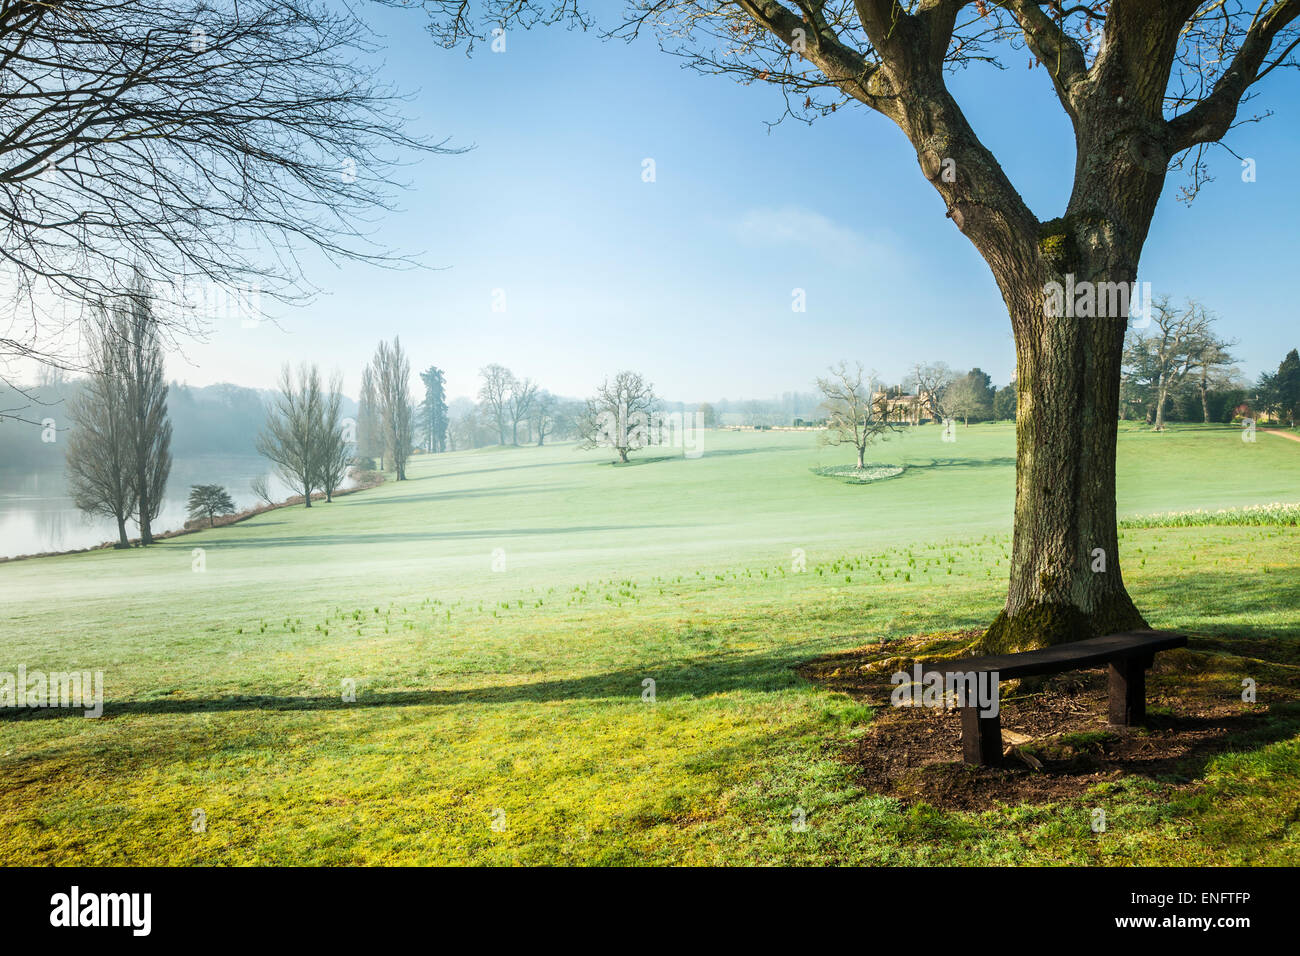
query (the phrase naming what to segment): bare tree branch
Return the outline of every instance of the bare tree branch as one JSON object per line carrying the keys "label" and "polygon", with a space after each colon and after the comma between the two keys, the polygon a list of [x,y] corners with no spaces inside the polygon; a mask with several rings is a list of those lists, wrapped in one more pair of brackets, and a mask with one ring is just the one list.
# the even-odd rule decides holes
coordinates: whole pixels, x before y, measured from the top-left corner
{"label": "bare tree branch", "polygon": [[1177,151],[1220,139],[1231,128],[1248,89],[1270,71],[1289,60],[1300,42],[1300,37],[1291,37],[1288,45],[1265,67],[1265,61],[1274,47],[1300,15],[1300,0],[1275,0],[1263,14],[1254,19],[1226,69],[1214,84],[1211,92],[1169,122],[1172,149]]}
{"label": "bare tree branch", "polygon": [[23,356],[72,367],[78,364],[83,305],[113,298],[139,274],[155,289],[155,309],[171,334],[197,333],[207,325],[214,295],[243,296],[245,305],[274,300],[303,301],[313,293],[298,257],[305,249],[385,265],[411,265],[369,235],[374,214],[390,209],[402,155],[442,149],[405,134],[400,96],[377,81],[365,60],[374,50],[367,28],[350,9],[311,0],[7,0],[0,5],[0,286],[7,307],[0,317],[0,360]]}

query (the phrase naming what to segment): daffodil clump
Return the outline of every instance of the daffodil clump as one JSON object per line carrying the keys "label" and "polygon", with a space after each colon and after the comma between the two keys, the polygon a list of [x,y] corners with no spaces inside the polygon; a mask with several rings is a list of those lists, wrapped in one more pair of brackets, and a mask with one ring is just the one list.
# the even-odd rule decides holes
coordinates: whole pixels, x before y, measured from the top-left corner
{"label": "daffodil clump", "polygon": [[869,463],[864,467],[859,469],[856,465],[828,466],[813,469],[814,473],[819,475],[841,479],[849,483],[868,483],[895,477],[902,475],[905,466]]}
{"label": "daffodil clump", "polygon": [[1229,526],[1300,526],[1300,503],[1275,503],[1211,510],[1201,509],[1160,513],[1128,517],[1120,520],[1120,528],[1182,527],[1224,525]]}

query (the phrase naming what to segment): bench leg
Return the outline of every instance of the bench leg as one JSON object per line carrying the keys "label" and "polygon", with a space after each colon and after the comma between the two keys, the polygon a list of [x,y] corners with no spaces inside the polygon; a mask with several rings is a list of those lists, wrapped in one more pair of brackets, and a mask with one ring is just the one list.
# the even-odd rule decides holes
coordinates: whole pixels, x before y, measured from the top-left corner
{"label": "bench leg", "polygon": [[1000,763],[1002,756],[1002,742],[999,716],[984,717],[980,715],[980,708],[976,707],[960,707],[962,728],[963,759],[970,764],[992,766]]}
{"label": "bench leg", "polygon": [[1109,663],[1109,723],[1122,726],[1133,726],[1145,721],[1145,673],[1151,662],[1149,658],[1131,657]]}

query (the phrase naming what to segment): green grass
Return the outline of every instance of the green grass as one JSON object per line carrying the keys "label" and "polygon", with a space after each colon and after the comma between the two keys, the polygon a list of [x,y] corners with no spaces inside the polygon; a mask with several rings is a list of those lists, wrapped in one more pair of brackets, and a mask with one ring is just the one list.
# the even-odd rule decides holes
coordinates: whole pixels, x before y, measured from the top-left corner
{"label": "green grass", "polygon": [[[1083,801],[958,813],[870,796],[838,756],[871,723],[871,708],[801,679],[793,668],[809,658],[894,636],[983,626],[998,612],[1005,587],[1014,478],[1014,429],[996,425],[959,428],[955,445],[928,426],[872,450],[872,460],[908,465],[902,477],[862,486],[824,479],[811,469],[844,464],[844,452],[818,447],[809,433],[709,433],[703,459],[645,453],[625,467],[571,447],[496,449],[413,460],[411,478],[310,509],[289,509],[123,554],[109,551],[0,565],[0,669],[103,669],[108,703],[97,721],[64,710],[0,715],[0,863],[1169,863],[1300,862],[1300,720],[1280,712],[1277,730],[1197,769],[1195,788],[1136,778],[1110,782]],[[1123,530],[1125,579],[1153,626],[1187,629],[1223,668],[1267,656],[1300,665],[1300,530],[1289,526],[1206,526]],[[1292,499],[1300,485],[1300,445],[1271,435],[1245,445],[1235,429],[1175,427],[1162,434],[1122,427],[1118,494],[1123,515],[1234,507]],[[1090,807],[1107,807],[1107,834],[1090,833]],[[357,703],[341,700],[344,679],[356,681]],[[793,807],[807,813],[807,831],[791,828]],[[206,814],[206,833],[191,831],[193,810]],[[643,700],[644,680],[655,681],[655,701]],[[190,569],[200,547],[207,570]]]}
{"label": "green grass", "polygon": [[1300,526],[1300,504],[1275,502],[1270,504],[1209,510],[1201,509],[1129,517],[1121,520],[1121,527],[1129,528],[1150,527],[1236,526]]}

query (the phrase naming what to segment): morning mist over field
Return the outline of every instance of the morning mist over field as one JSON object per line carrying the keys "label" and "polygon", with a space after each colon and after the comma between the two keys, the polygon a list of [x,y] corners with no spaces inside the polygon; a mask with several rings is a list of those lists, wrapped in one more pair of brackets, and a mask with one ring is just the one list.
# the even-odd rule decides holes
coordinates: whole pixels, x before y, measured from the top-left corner
{"label": "morning mist over field", "polygon": [[[595,7],[518,0],[76,0],[56,5],[14,0],[0,19],[0,853],[14,925],[191,939],[256,919],[310,940],[410,923],[429,908],[406,867],[852,867],[878,898],[911,866],[980,928],[1011,899],[1034,939],[1101,938],[1134,926],[1241,931],[1285,919],[1263,881],[1300,860],[1300,350],[1295,296],[1300,0],[1037,2],[1033,0],[637,0]],[[219,930],[193,912],[226,900]]]}

